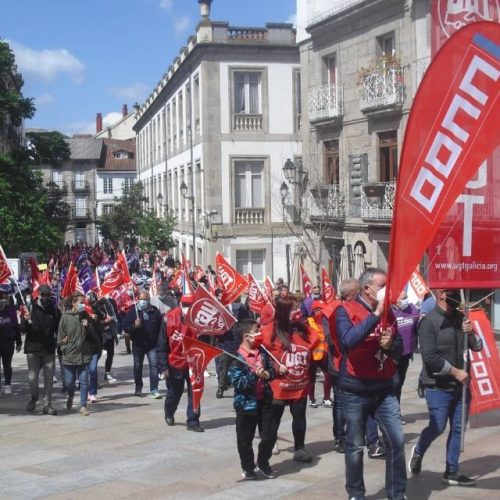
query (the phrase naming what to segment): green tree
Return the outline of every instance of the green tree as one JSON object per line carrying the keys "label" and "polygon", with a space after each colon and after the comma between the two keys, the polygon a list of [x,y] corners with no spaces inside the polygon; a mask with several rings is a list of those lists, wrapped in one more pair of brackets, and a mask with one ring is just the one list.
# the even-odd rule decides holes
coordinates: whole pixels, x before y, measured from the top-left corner
{"label": "green tree", "polygon": [[27,153],[29,162],[33,165],[50,164],[54,166],[60,165],[64,161],[69,160],[71,156],[71,152],[68,144],[65,140],[65,136],[59,132],[54,131],[48,132],[30,132],[26,134],[28,144]]}
{"label": "green tree", "polygon": [[171,235],[175,222],[175,218],[171,216],[163,217],[157,217],[152,210],[143,208],[147,199],[143,195],[142,183],[138,182],[124,192],[121,198],[115,197],[115,204],[112,212],[102,215],[97,224],[101,235],[106,239],[114,241],[121,241],[126,245],[137,245],[140,236],[140,245],[144,250],[151,251],[171,248],[174,244]]}

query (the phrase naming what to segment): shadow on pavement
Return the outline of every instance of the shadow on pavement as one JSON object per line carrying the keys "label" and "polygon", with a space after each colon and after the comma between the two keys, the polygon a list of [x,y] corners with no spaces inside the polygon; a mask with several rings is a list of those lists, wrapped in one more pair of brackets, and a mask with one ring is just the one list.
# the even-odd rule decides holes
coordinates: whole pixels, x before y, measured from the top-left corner
{"label": "shadow on pavement", "polygon": [[[306,449],[313,457],[312,462],[307,463],[294,461],[293,459],[289,459],[279,462],[275,462],[277,457],[272,459],[272,466],[273,470],[277,470],[280,476],[296,473],[296,472],[313,467],[321,460],[321,455],[333,452],[333,440],[327,440],[325,441],[319,441],[306,443]],[[289,451],[293,452],[293,446]]]}

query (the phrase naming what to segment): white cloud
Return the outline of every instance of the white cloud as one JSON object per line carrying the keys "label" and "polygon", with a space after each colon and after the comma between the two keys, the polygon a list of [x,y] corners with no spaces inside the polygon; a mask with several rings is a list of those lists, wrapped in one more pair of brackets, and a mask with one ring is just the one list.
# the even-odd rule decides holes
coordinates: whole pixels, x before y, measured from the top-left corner
{"label": "white cloud", "polygon": [[183,16],[183,17],[175,19],[174,23],[174,27],[176,35],[180,35],[185,32],[188,28],[191,22],[189,16]]}
{"label": "white cloud", "polygon": [[147,95],[149,90],[148,86],[142,83],[135,83],[129,86],[119,87],[112,87],[108,88],[108,92],[112,95],[118,98],[123,99],[130,101],[143,101]]}
{"label": "white cloud", "polygon": [[35,50],[13,41],[8,42],[15,55],[17,64],[20,72],[26,75],[29,74],[46,81],[52,82],[56,76],[61,73],[67,73],[73,81],[78,84],[83,83],[84,79],[85,65],[75,56],[65,49],[49,49]]}
{"label": "white cloud", "polygon": [[53,95],[49,93],[45,93],[40,95],[35,98],[35,105],[37,106],[41,106],[49,104],[53,102],[54,101],[54,97]]}
{"label": "white cloud", "polygon": [[159,5],[160,8],[167,11],[170,11],[172,7],[173,1],[174,0],[160,0]]}
{"label": "white cloud", "polygon": [[297,17],[298,16],[294,13],[290,15],[286,21],[286,23],[290,23],[296,26]]}
{"label": "white cloud", "polygon": [[[94,135],[96,132],[96,121],[94,120],[92,121],[76,121],[69,124],[64,128],[63,132],[70,136],[74,134],[90,134]],[[118,122],[123,116],[121,112],[109,112],[103,116],[103,127],[104,129],[109,126],[111,126]]]}

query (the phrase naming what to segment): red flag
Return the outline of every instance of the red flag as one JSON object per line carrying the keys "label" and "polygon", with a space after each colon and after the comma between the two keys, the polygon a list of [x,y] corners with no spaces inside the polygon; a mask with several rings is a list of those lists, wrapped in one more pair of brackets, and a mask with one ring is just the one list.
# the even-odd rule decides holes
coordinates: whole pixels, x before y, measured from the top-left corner
{"label": "red flag", "polygon": [[302,284],[303,293],[304,293],[306,297],[312,295],[312,284],[310,279],[304,269],[303,265],[301,263],[300,265],[300,272]]}
{"label": "red flag", "polygon": [[201,265],[197,265],[195,268],[194,273],[194,277],[197,282],[199,282],[206,274],[202,266]]}
{"label": "red flag", "polygon": [[262,291],[260,287],[250,272],[248,275],[248,284],[249,282],[248,291],[248,298],[249,310],[260,315],[264,306],[268,303],[268,300]]}
{"label": "red flag", "polygon": [[480,336],[483,343],[483,347],[482,351],[478,352],[469,351],[471,371],[471,388],[472,394],[471,407],[470,411],[472,415],[486,411],[500,409],[500,359],[491,325],[483,309],[476,311],[470,311],[469,318],[472,322],[476,334]]}
{"label": "red flag", "polygon": [[232,327],[237,319],[218,301],[202,286],[199,285],[194,295],[194,301],[188,311],[186,318],[186,324],[197,332],[197,335],[222,335]]}
{"label": "red flag", "polygon": [[452,36],[433,60],[418,89],[407,124],[401,158],[401,168],[398,175],[394,213],[391,233],[387,285],[386,303],[395,302],[437,231],[443,219],[468,182],[476,173],[480,165],[493,150],[498,140],[497,122],[500,111],[500,62],[497,54],[500,41],[500,25],[488,21],[467,26]]}
{"label": "red flag", "polygon": [[223,290],[220,301],[225,305],[232,303],[244,292],[248,285],[248,283],[244,276],[243,276],[226,261],[222,254],[217,253],[216,258],[216,271],[218,284]]}
{"label": "red flag", "polygon": [[78,279],[76,267],[74,266],[73,262],[70,262],[69,268],[67,273],[66,278],[63,289],[61,292],[61,297],[66,298],[68,297],[77,290],[77,285]]}
{"label": "red flag", "polygon": [[199,410],[200,403],[204,388],[204,373],[207,366],[213,358],[223,353],[225,351],[185,335],[182,340],[184,349],[184,355],[188,363],[192,393],[192,399],[193,409],[196,414]]}
{"label": "red flag", "polygon": [[128,293],[131,289],[131,284],[125,284],[120,286],[114,290],[109,294],[110,298],[114,299],[116,303],[117,307],[120,312],[124,312],[129,310],[130,308],[134,306],[134,298]]}
{"label": "red flag", "polygon": [[131,280],[125,255],[123,250],[122,252],[118,253],[117,258],[110,272],[106,276],[101,284],[100,291],[100,295],[103,296],[109,295],[115,289],[124,284],[131,283]]}
{"label": "red flag", "polygon": [[12,272],[9,265],[8,264],[7,259],[3,250],[3,249],[0,244],[0,284],[1,284],[7,280],[11,275],[12,277]]}
{"label": "red flag", "polygon": [[420,301],[424,300],[424,297],[431,291],[425,280],[417,268],[412,274],[409,281],[411,287],[413,291]]}
{"label": "red flag", "polygon": [[325,303],[329,303],[335,300],[335,291],[333,287],[332,283],[325,268],[322,265],[322,281],[323,299]]}
{"label": "red flag", "polygon": [[181,270],[177,270],[173,276],[171,281],[173,289],[174,288],[176,288],[181,291],[183,290],[183,273]]}
{"label": "red flag", "polygon": [[272,303],[273,301],[273,284],[271,280],[267,275],[266,278],[264,282],[264,294],[268,300],[268,301]]}

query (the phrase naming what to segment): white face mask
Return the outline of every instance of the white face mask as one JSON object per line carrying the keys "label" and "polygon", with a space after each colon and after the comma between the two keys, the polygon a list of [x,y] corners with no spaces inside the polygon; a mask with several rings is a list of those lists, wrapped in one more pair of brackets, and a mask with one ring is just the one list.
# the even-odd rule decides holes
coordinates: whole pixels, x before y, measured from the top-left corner
{"label": "white face mask", "polygon": [[188,312],[189,308],[188,306],[186,307],[187,306],[182,306],[182,312],[183,316],[186,316]]}
{"label": "white face mask", "polygon": [[379,302],[383,302],[385,299],[386,292],[386,288],[385,286],[379,290],[378,291],[376,295],[377,301]]}
{"label": "white face mask", "polygon": [[408,298],[407,298],[399,300],[399,304],[401,309],[402,310],[406,309],[409,305],[409,301]]}

